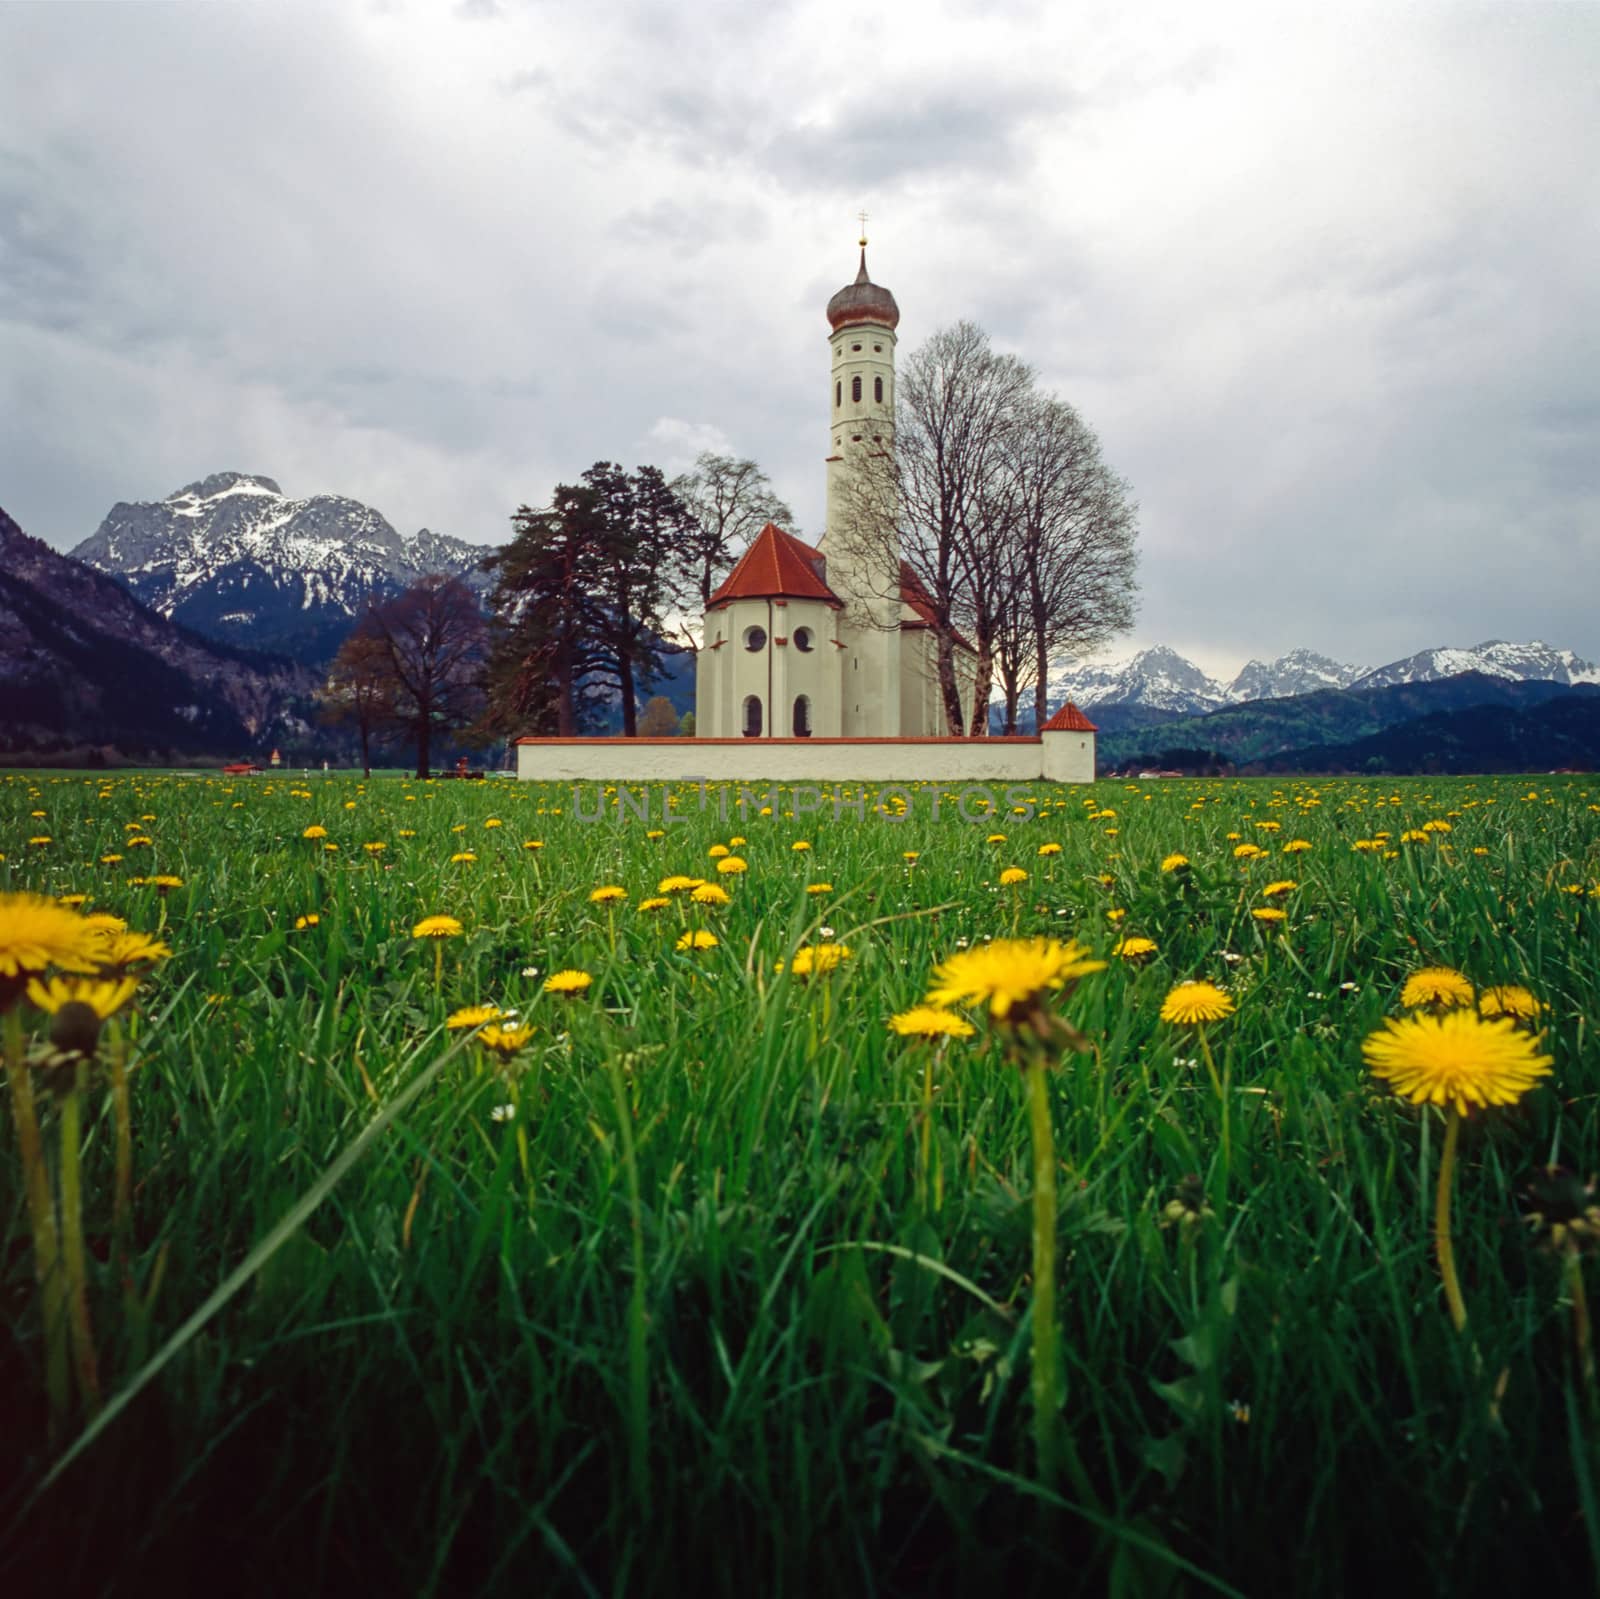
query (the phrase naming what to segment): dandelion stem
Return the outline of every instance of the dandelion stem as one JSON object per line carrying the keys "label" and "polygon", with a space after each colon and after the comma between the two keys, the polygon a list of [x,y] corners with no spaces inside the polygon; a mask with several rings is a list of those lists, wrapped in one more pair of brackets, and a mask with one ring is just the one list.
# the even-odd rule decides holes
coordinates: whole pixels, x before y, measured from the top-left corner
{"label": "dandelion stem", "polygon": [[59,1443],[70,1405],[70,1371],[66,1324],[66,1283],[61,1267],[56,1212],[43,1150],[31,1079],[25,1060],[21,1016],[13,1007],[4,1017],[6,1067],[28,1206],[46,1352],[46,1380],[52,1440]]}
{"label": "dandelion stem", "polygon": [[630,1469],[635,1497],[641,1509],[648,1509],[650,1499],[648,1462],[649,1412],[646,1283],[646,1267],[639,1180],[632,1128],[632,1113],[620,1062],[614,1050],[608,1050],[607,1064],[619,1121],[619,1136],[628,1184],[633,1281],[628,1314],[628,1417],[630,1440]]}
{"label": "dandelion stem", "polygon": [[1592,1332],[1584,1288],[1580,1255],[1576,1249],[1568,1248],[1564,1253],[1564,1272],[1568,1292],[1571,1299],[1575,1355],[1588,1409],[1592,1421],[1597,1411],[1596,1366],[1592,1342]]}
{"label": "dandelion stem", "polygon": [[1459,1333],[1466,1328],[1467,1314],[1457,1275],[1450,1229],[1451,1189],[1461,1118],[1459,1110],[1451,1108],[1438,1179],[1435,1213],[1435,1231],[1436,1251],[1448,1305],[1455,1330]]}
{"label": "dandelion stem", "polygon": [[435,941],[435,979],[434,986],[436,999],[441,990],[442,982],[443,939],[438,937]]}
{"label": "dandelion stem", "polygon": [[1060,1342],[1055,1303],[1057,1201],[1054,1144],[1045,1067],[1041,1060],[1022,1067],[1028,1093],[1033,1163],[1033,1293],[1030,1317],[1032,1336],[1031,1390],[1037,1474],[1048,1486],[1059,1480],[1061,1465],[1060,1433],[1063,1398]]}
{"label": "dandelion stem", "polygon": [[109,1047],[106,1053],[114,1123],[114,1163],[113,1236],[119,1264],[126,1277],[128,1239],[131,1228],[131,1186],[132,1164],[131,1108],[126,1069],[125,1046],[118,1022],[114,1019],[108,1023]]}
{"label": "dandelion stem", "polygon": [[81,1143],[81,1106],[88,1067],[81,1060],[76,1066],[73,1084],[63,1100],[59,1122],[62,1249],[68,1298],[68,1318],[72,1355],[77,1374],[79,1391],[91,1417],[100,1409],[99,1380],[87,1296],[87,1275],[82,1220]]}

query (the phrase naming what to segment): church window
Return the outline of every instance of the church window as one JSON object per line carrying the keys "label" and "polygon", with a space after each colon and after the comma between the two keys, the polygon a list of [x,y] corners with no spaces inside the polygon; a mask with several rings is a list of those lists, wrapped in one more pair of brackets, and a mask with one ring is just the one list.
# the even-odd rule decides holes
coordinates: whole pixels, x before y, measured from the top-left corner
{"label": "church window", "polygon": [[881,344],[874,344],[873,348],[875,352],[881,353],[882,348]]}
{"label": "church window", "polygon": [[811,737],[810,705],[807,695],[800,695],[795,700],[793,708],[793,737]]}
{"label": "church window", "polygon": [[862,378],[858,375],[852,378],[852,398],[853,402],[860,402],[862,398]]}
{"label": "church window", "polygon": [[801,653],[810,653],[813,647],[813,635],[810,629],[805,627],[801,627],[794,630],[793,641],[795,646]]}
{"label": "church window", "polygon": [[842,382],[836,382],[836,394],[835,401],[836,409],[842,402]]}
{"label": "church window", "polygon": [[764,629],[758,626],[752,626],[745,631],[744,638],[744,645],[748,652],[759,652],[765,647],[767,640],[767,635]]}
{"label": "church window", "polygon": [[762,733],[763,714],[761,701],[758,696],[751,695],[746,697],[743,703],[743,716],[742,729],[744,737],[760,737]]}
{"label": "church window", "polygon": [[874,398],[877,403],[882,403],[884,396],[883,378],[877,376],[874,380]]}
{"label": "church window", "polygon": [[862,344],[856,343],[852,345],[852,352],[860,352],[862,348]]}

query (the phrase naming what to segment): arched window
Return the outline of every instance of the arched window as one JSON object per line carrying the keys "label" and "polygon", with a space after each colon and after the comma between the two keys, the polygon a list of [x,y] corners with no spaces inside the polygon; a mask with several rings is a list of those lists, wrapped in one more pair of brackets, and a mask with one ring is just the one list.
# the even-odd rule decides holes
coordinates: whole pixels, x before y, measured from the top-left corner
{"label": "arched window", "polygon": [[759,652],[766,646],[767,636],[764,629],[758,626],[752,626],[745,631],[743,638],[745,648],[750,652]]}
{"label": "arched window", "polygon": [[836,394],[835,401],[836,409],[842,402],[842,382],[836,382]]}
{"label": "arched window", "polygon": [[763,720],[761,700],[757,696],[751,695],[746,697],[743,703],[743,720],[742,729],[744,737],[760,737],[762,733],[762,724]]}
{"label": "arched window", "polygon": [[800,627],[794,630],[792,637],[796,649],[803,653],[809,653],[813,648],[814,637],[811,630],[806,627]]}
{"label": "arched window", "polygon": [[881,376],[874,379],[874,392],[875,402],[882,404],[884,397],[884,391],[883,380]]}
{"label": "arched window", "polygon": [[853,402],[860,402],[862,398],[862,380],[859,375],[852,378],[852,398]]}
{"label": "arched window", "polygon": [[811,736],[810,708],[808,696],[802,694],[795,699],[793,709],[793,736],[799,738]]}

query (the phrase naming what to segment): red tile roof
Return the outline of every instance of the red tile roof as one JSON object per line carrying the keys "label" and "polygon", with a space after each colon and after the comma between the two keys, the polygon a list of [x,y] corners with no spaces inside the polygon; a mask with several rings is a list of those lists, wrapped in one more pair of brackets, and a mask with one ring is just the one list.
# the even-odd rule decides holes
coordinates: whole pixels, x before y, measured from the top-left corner
{"label": "red tile roof", "polygon": [[768,522],[707,603],[710,610],[740,599],[794,598],[819,599],[841,609],[843,604],[822,578],[818,570],[822,558],[817,550]]}
{"label": "red tile roof", "polygon": [[1068,701],[1044,724],[1042,731],[1096,732],[1097,729],[1072,702]]}
{"label": "red tile roof", "polygon": [[[919,619],[915,622],[901,622],[902,628],[937,628],[937,617],[932,600],[909,563],[902,561],[900,569],[901,601]],[[959,632],[952,628],[951,636],[956,646],[976,654],[975,647]]]}

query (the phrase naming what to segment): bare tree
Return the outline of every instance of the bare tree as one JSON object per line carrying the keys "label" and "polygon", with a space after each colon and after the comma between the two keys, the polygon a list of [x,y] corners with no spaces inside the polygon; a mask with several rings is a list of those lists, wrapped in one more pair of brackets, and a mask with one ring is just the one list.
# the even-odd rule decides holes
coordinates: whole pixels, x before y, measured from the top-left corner
{"label": "bare tree", "polygon": [[[1098,441],[1070,405],[1036,391],[1032,370],[1017,358],[994,351],[986,334],[969,322],[938,331],[912,355],[900,379],[893,452],[856,458],[840,526],[828,530],[829,544],[861,555],[856,567],[891,573],[895,551],[924,591],[934,619],[940,687],[949,734],[981,736],[989,730],[989,699],[997,677],[1005,699],[1007,732],[1016,730],[1023,690],[1032,683],[1039,723],[1045,721],[1048,666],[1052,656],[1089,649],[1131,625],[1136,584],[1136,511],[1126,482],[1113,474],[1100,457]],[[977,681],[970,714],[964,721],[954,657],[964,635],[971,637]]]}
{"label": "bare tree", "polygon": [[436,574],[424,577],[398,597],[369,611],[361,626],[380,642],[386,656],[397,721],[411,732],[416,742],[418,778],[429,776],[432,733],[468,724],[480,710],[487,629],[475,595],[457,578]]}
{"label": "bare tree", "polygon": [[[1035,693],[1036,726],[1048,720],[1048,673],[1051,660],[1065,654],[1086,654],[1133,624],[1137,587],[1137,505],[1130,497],[1130,485],[1111,471],[1102,458],[1098,438],[1071,406],[1053,397],[1039,397],[1020,432],[1012,466],[1018,514],[1018,576],[1011,633],[1025,638],[1033,660],[1018,675],[1019,686],[1031,679]],[[1015,720],[1015,706],[1008,697],[1008,720]]]}
{"label": "bare tree", "polygon": [[358,732],[364,775],[371,775],[370,749],[373,738],[393,726],[396,719],[396,686],[387,644],[371,627],[366,617],[342,643],[330,667],[328,678],[319,696],[321,720],[330,725],[354,725]]}
{"label": "bare tree", "polygon": [[[862,566],[900,576],[893,551],[924,590],[934,620],[940,689],[950,735],[987,733],[987,703],[994,676],[995,637],[1008,590],[1000,569],[1015,515],[1013,485],[1004,463],[1032,387],[1032,371],[1019,359],[993,351],[987,334],[967,321],[939,331],[914,352],[899,380],[893,453],[858,457],[843,510],[843,527],[829,529],[828,539],[862,554]],[[954,658],[964,629],[976,649],[977,687],[969,725],[965,725]]]}
{"label": "bare tree", "polygon": [[[774,493],[767,475],[751,460],[705,452],[698,457],[693,470],[674,479],[669,487],[690,511],[694,525],[678,556],[678,601],[697,620],[703,614],[713,592],[739,556],[769,521],[794,533],[794,517],[788,506]],[[692,649],[699,643],[686,626],[678,630]]]}

